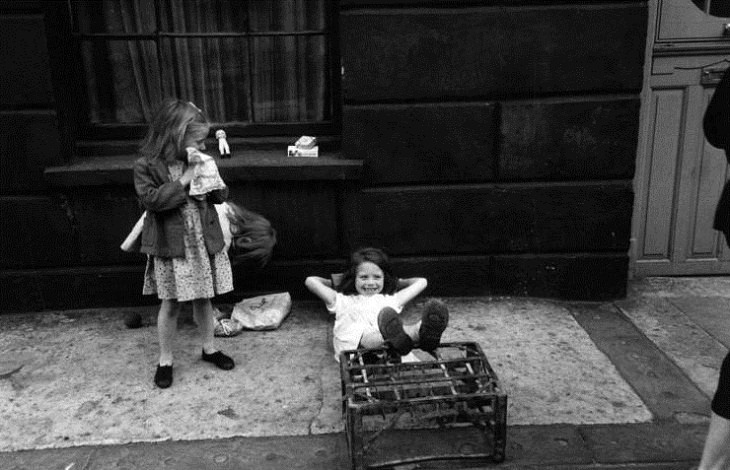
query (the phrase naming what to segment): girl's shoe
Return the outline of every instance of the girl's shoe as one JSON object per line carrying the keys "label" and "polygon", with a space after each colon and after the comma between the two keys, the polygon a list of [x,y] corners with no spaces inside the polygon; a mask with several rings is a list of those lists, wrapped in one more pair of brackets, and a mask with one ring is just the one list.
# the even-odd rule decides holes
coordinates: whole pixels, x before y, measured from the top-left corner
{"label": "girl's shoe", "polygon": [[157,387],[164,389],[170,387],[173,381],[173,365],[158,365],[154,378],[154,381]]}
{"label": "girl's shoe", "polygon": [[396,352],[401,355],[406,355],[412,350],[413,346],[412,339],[408,336],[404,330],[402,320],[396,311],[389,307],[385,307],[380,312],[378,316],[378,325],[380,332],[384,339],[391,347]]}
{"label": "girl's shoe", "polygon": [[229,370],[233,369],[235,365],[233,359],[219,351],[214,352],[216,353],[206,354],[204,350],[202,352],[202,359],[207,362],[213,363],[219,368],[225,370]]}
{"label": "girl's shoe", "polygon": [[442,333],[446,328],[449,316],[447,307],[444,303],[435,299],[426,302],[422,316],[421,323],[419,330],[419,348],[427,352],[432,352],[440,345]]}

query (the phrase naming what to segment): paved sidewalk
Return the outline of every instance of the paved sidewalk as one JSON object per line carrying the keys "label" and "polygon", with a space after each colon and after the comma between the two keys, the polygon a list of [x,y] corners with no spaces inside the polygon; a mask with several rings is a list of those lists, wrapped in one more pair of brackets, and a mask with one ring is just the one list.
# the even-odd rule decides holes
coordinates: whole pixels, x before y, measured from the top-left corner
{"label": "paved sidewalk", "polygon": [[[279,331],[247,332],[232,338],[220,338],[219,346],[238,361],[235,370],[226,373],[200,361],[194,326],[188,316],[183,317],[175,353],[175,382],[169,390],[157,390],[151,382],[158,350],[153,308],[107,309],[0,316],[0,465],[0,469],[64,469],[150,468],[205,469],[350,468],[341,417],[340,380],[331,345],[332,320],[318,302],[297,302]],[[652,278],[631,283],[628,298],[613,302],[567,302],[530,298],[445,298],[452,318],[444,340],[479,342],[509,395],[507,459],[501,468],[618,468],[689,469],[699,458],[719,365],[730,344],[730,277],[718,278]],[[147,327],[127,330],[121,320],[129,310],[143,313]],[[405,313],[409,318],[417,314],[418,303]]]}

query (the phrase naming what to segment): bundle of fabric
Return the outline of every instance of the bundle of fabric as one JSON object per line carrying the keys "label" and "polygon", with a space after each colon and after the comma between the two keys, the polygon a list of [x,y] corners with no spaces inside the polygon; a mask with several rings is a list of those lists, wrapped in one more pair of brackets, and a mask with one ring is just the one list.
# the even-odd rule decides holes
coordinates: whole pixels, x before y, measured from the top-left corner
{"label": "bundle of fabric", "polygon": [[[232,202],[225,202],[221,204],[215,204],[224,238],[225,244],[232,265],[241,265],[253,268],[261,268],[267,265],[273,255],[273,248],[276,243],[276,232],[267,219],[260,215]],[[139,252],[142,228],[146,214],[146,210],[136,223],[122,244],[120,248],[127,252]]]}
{"label": "bundle of fabric", "polygon": [[230,260],[233,265],[243,265],[258,268],[264,267],[270,261],[276,241],[276,232],[267,219],[260,215],[232,202],[227,202],[215,205],[217,210]]}

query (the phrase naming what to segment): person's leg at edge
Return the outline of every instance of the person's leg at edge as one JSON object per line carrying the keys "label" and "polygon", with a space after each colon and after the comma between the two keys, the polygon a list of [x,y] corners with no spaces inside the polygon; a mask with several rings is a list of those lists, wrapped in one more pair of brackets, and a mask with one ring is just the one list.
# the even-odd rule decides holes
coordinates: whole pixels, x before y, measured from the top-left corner
{"label": "person's leg at edge", "polygon": [[712,413],[710,423],[703,450],[702,456],[698,470],[725,470],[730,468],[730,352],[725,357],[721,366],[717,388],[711,404]]}
{"label": "person's leg at edge", "polygon": [[712,412],[711,419],[703,450],[702,456],[698,470],[725,470],[730,468],[730,420],[724,418]]}
{"label": "person's leg at edge", "polygon": [[158,315],[157,324],[160,349],[159,365],[172,365],[173,361],[173,344],[176,336],[179,310],[179,305],[177,301],[173,299],[166,299],[161,301],[161,306]]}

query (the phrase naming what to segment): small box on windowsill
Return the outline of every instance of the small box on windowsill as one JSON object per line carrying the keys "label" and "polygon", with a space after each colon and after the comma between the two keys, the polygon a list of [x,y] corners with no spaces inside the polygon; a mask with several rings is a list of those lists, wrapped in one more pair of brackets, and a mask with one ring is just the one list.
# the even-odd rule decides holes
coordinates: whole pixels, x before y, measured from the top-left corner
{"label": "small box on windowsill", "polygon": [[308,149],[297,147],[296,145],[288,145],[287,155],[290,157],[318,157],[318,145]]}

